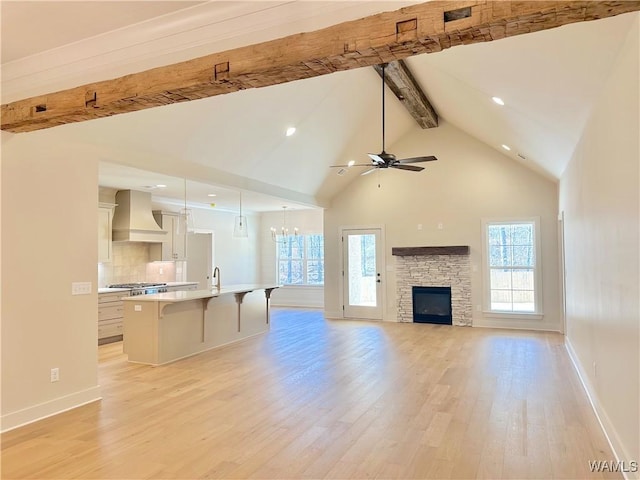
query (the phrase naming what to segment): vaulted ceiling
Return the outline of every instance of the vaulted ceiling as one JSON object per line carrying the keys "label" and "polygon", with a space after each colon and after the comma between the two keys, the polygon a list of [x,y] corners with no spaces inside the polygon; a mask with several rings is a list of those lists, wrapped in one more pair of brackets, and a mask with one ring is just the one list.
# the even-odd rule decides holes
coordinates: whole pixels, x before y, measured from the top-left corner
{"label": "vaulted ceiling", "polygon": [[[329,166],[351,160],[367,162],[366,153],[381,150],[380,77],[368,67],[323,76],[21,134],[63,145],[86,145],[102,163],[100,184],[118,188],[140,188],[144,185],[169,184],[163,195],[182,198],[182,178],[190,179],[190,201],[206,203],[213,185],[218,189],[217,204],[235,206],[239,189],[248,195],[248,210],[278,209],[282,204],[323,206],[351,181],[358,181],[358,171],[351,169],[341,177]],[[392,9],[415,2],[100,2],[17,2],[2,0],[2,103],[163,65],[210,53],[326,26]],[[550,30],[410,57],[406,62],[441,118],[535,171],[552,179],[559,177],[570,158],[590,110],[602,87],[636,12],[606,19],[573,24]],[[387,92],[387,145],[391,146],[410,130],[419,127],[391,93]],[[502,108],[491,101],[493,95],[504,99]],[[287,138],[284,133],[292,125],[297,133]]]}

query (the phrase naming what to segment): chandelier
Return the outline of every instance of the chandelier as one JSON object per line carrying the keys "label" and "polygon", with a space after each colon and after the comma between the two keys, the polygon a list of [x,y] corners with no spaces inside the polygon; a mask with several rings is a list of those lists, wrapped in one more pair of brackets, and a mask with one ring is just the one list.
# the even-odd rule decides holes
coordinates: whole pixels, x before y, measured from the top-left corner
{"label": "chandelier", "polygon": [[296,237],[298,234],[298,227],[293,227],[292,233],[290,233],[286,223],[286,211],[287,207],[283,205],[283,221],[282,226],[278,229],[271,227],[271,237],[274,242],[279,243],[283,243],[287,242],[287,237],[291,235]]}

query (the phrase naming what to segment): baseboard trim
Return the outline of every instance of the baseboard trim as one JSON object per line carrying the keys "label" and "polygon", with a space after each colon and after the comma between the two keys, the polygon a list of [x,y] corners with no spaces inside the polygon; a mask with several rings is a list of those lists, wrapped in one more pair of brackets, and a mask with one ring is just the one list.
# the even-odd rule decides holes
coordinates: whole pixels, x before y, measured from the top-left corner
{"label": "baseboard trim", "polygon": [[[568,337],[565,334],[565,348],[586,394],[593,411],[612,451],[615,457],[616,462],[629,462],[631,457],[625,449],[605,410],[601,406],[596,393],[592,387],[575,351]],[[631,472],[620,471],[626,480],[639,480],[640,476],[631,477]]]}
{"label": "baseboard trim", "polygon": [[102,399],[99,385],[81,391],[30,407],[3,415],[0,419],[0,432],[3,433],[23,426],[67,411]]}
{"label": "baseboard trim", "polygon": [[556,326],[546,324],[542,324],[536,322],[517,320],[490,319],[472,318],[472,327],[503,329],[537,331],[562,333],[560,329]]}

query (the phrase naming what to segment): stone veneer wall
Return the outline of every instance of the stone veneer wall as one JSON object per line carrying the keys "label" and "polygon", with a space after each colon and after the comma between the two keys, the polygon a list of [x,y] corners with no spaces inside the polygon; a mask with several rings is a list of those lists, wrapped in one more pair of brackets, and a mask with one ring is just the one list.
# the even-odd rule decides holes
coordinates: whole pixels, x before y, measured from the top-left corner
{"label": "stone veneer wall", "polygon": [[412,286],[428,286],[451,287],[452,301],[452,321],[454,325],[470,326],[472,322],[472,313],[470,267],[470,260],[469,255],[418,255],[414,256],[397,256],[396,269],[398,312],[398,322],[413,322],[412,291]]}

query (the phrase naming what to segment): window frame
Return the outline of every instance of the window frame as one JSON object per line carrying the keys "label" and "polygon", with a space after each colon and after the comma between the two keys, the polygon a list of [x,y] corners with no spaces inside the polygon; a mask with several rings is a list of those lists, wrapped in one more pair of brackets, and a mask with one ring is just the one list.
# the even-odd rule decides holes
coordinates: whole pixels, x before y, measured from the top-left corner
{"label": "window frame", "polygon": [[[541,258],[542,256],[540,244],[541,233],[540,224],[540,217],[517,217],[515,218],[486,218],[482,219],[482,243],[483,273],[483,312],[484,316],[501,318],[542,319],[544,315],[543,311]],[[535,256],[535,260],[533,268],[534,280],[534,312],[518,312],[503,310],[493,310],[491,307],[491,277],[489,233],[489,226],[500,225],[516,225],[519,224],[533,224],[533,244]]]}
{"label": "window frame", "polygon": [[[325,284],[325,277],[324,273],[325,269],[324,242],[325,239],[323,233],[309,233],[307,234],[299,234],[298,237],[302,237],[302,257],[298,258],[280,257],[280,243],[282,239],[282,235],[277,235],[277,239],[278,243],[275,244],[276,254],[275,268],[276,272],[276,279],[279,284],[280,282],[280,266],[281,258],[284,260],[293,260],[302,262],[303,283],[282,283],[281,285],[285,287],[312,287],[323,288]],[[308,283],[308,263],[319,260],[322,262],[323,268],[323,279],[322,283]],[[308,237],[312,236],[321,236],[323,241],[322,258],[313,258],[309,255],[308,248]],[[287,235],[290,237],[294,237],[294,235]]]}

